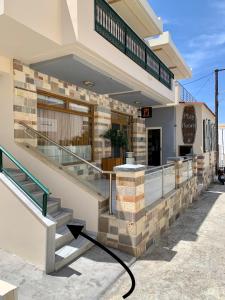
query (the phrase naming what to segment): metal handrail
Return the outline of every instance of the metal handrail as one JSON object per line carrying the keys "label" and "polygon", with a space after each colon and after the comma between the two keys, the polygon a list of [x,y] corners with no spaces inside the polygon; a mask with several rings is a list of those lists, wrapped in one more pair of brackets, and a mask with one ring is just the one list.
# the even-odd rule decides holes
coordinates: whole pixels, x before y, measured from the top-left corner
{"label": "metal handrail", "polygon": [[188,102],[197,102],[197,101],[191,93],[179,82],[178,81],[179,89],[179,101]]}
{"label": "metal handrail", "polygon": [[[0,172],[4,172],[13,180],[12,176],[10,176],[9,172],[3,169],[3,161],[2,154],[4,153],[5,156],[12,162],[26,175],[44,192],[43,199],[43,205],[42,212],[45,217],[47,213],[47,204],[48,196],[51,194],[48,188],[46,187],[35,177],[22,165],[20,163],[17,159],[4,148],[1,145],[0,147]],[[37,201],[32,197],[32,198],[35,202],[37,205]],[[23,190],[26,192],[24,189]]]}
{"label": "metal handrail", "polygon": [[176,163],[173,162],[163,165],[150,168],[147,168],[145,171],[146,176],[148,174],[153,174],[163,169],[168,168],[176,165],[174,164]]}
{"label": "metal handrail", "polygon": [[19,124],[23,126],[40,137],[56,146],[60,149],[66,152],[72,156],[90,166],[99,172],[99,173],[109,175],[109,192],[110,190],[109,197],[109,214],[113,214],[112,211],[112,175],[116,173],[112,171],[105,171],[97,167],[93,164],[79,156],[70,150],[65,147],[60,145],[46,136],[40,133],[36,130],[32,128],[25,123],[20,121],[15,121]]}
{"label": "metal handrail", "polygon": [[79,160],[80,160],[85,163],[89,165],[98,171],[103,174],[115,174],[115,172],[111,171],[105,171],[97,167],[93,164],[81,157],[65,147],[60,145],[46,136],[42,134],[36,130],[32,128],[25,123],[20,121],[17,122],[17,123],[25,127],[39,136],[44,139],[48,141],[56,146],[62,150],[70,154]]}

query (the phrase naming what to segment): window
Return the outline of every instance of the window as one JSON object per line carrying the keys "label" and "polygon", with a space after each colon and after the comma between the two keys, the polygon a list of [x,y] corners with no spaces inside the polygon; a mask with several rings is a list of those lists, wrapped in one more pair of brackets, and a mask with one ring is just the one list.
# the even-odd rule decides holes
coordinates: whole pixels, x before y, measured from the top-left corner
{"label": "window", "polygon": [[62,146],[69,147],[69,149],[78,155],[88,160],[92,160],[92,107],[88,105],[83,105],[72,100],[65,98],[56,98],[58,97],[50,94],[49,95],[44,92],[39,92],[38,97],[38,131],[57,143]]}

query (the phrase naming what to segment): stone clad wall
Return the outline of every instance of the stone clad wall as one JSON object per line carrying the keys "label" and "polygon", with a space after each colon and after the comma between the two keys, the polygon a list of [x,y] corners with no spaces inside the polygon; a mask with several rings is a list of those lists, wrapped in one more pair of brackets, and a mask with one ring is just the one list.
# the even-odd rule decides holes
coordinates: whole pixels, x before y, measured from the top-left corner
{"label": "stone clad wall", "polygon": [[143,167],[137,168],[133,170],[119,170],[118,166],[116,186],[117,193],[116,208],[115,216],[110,216],[106,213],[101,215],[99,222],[99,230],[98,239],[105,244],[111,247],[117,248],[134,256],[140,256],[150,247],[154,245],[160,237],[162,233],[166,231],[169,227],[180,215],[197,197],[197,177],[195,176],[181,184],[177,184],[178,188],[165,197],[160,199],[147,207],[145,206],[144,185],[144,176],[145,172]]}
{"label": "stone clad wall", "polygon": [[203,189],[206,189],[210,183],[214,181],[215,171],[215,152],[208,152],[197,156],[197,169],[198,183],[201,184]]}
{"label": "stone clad wall", "polygon": [[[33,70],[18,60],[14,60],[13,66],[14,70],[14,86],[15,90],[14,109],[15,120],[20,121],[24,121],[35,129],[37,128],[37,91],[38,89],[49,92],[93,105],[94,105],[94,138],[93,142],[94,150],[94,160],[99,166],[102,158],[111,156],[111,146],[109,141],[105,140],[102,136],[111,125],[111,111],[114,111],[128,114],[134,117],[133,122],[133,145],[137,163],[145,163],[146,155],[146,142],[144,122],[137,118],[137,108],[131,105],[126,104],[110,98],[105,95],[100,95],[84,89],[72,84]],[[23,133],[23,129],[15,123],[15,138],[18,142],[24,140]]]}
{"label": "stone clad wall", "polygon": [[[13,64],[14,80],[14,103],[13,107],[14,115],[14,121],[21,121],[25,122],[30,126],[35,129],[37,128],[37,99],[36,86],[34,82],[34,71],[28,67],[24,66],[18,61],[14,60]],[[15,122],[15,139],[18,141],[24,140],[23,130],[21,130],[20,126]]]}
{"label": "stone clad wall", "polygon": [[139,164],[146,164],[146,157],[147,153],[146,144],[146,133],[145,120],[140,118],[135,118],[133,121],[133,148],[134,154],[136,158],[136,162]]}

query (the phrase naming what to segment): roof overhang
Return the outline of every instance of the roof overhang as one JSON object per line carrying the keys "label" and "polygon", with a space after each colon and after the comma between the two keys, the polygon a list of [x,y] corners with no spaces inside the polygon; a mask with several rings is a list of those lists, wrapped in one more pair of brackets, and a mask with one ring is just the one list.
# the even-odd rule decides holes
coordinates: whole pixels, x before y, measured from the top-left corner
{"label": "roof overhang", "polygon": [[[47,75],[55,77],[59,79],[76,85],[84,89],[88,89],[92,92],[100,94],[104,94],[108,95],[112,98],[121,102],[132,105],[137,107],[161,105],[161,103],[153,97],[140,90],[136,90],[128,84],[121,83],[119,79],[113,78],[108,74],[104,73],[85,61],[74,55],[68,55],[66,56],[57,58],[33,64],[31,64],[31,68]],[[93,86],[89,87],[85,85],[85,82],[89,82],[93,83]]]}
{"label": "roof overhang", "polygon": [[155,35],[163,33],[163,23],[161,19],[157,17],[155,13],[149,4],[147,0],[106,0],[113,8],[127,23],[140,37],[145,38]]}
{"label": "roof overhang", "polygon": [[148,43],[151,49],[164,63],[170,70],[174,73],[175,79],[186,79],[192,77],[192,71],[188,65],[187,65],[174,43],[169,32],[165,32],[158,37],[151,39],[148,40]]}

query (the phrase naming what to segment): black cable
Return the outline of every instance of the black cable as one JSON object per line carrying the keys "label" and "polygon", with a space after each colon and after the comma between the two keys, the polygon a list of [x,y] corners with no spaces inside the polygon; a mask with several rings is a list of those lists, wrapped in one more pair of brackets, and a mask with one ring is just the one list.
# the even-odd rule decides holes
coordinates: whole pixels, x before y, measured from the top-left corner
{"label": "black cable", "polygon": [[213,74],[213,72],[212,72],[208,73],[208,74],[197,79],[193,81],[183,84],[184,85],[188,85],[201,80],[202,79],[207,78],[205,77],[209,77],[208,76]]}
{"label": "black cable", "polygon": [[[211,77],[209,77],[203,84],[200,88],[195,95],[197,96],[199,93],[206,85],[211,79]],[[210,75],[209,74],[209,76],[210,76]]]}

